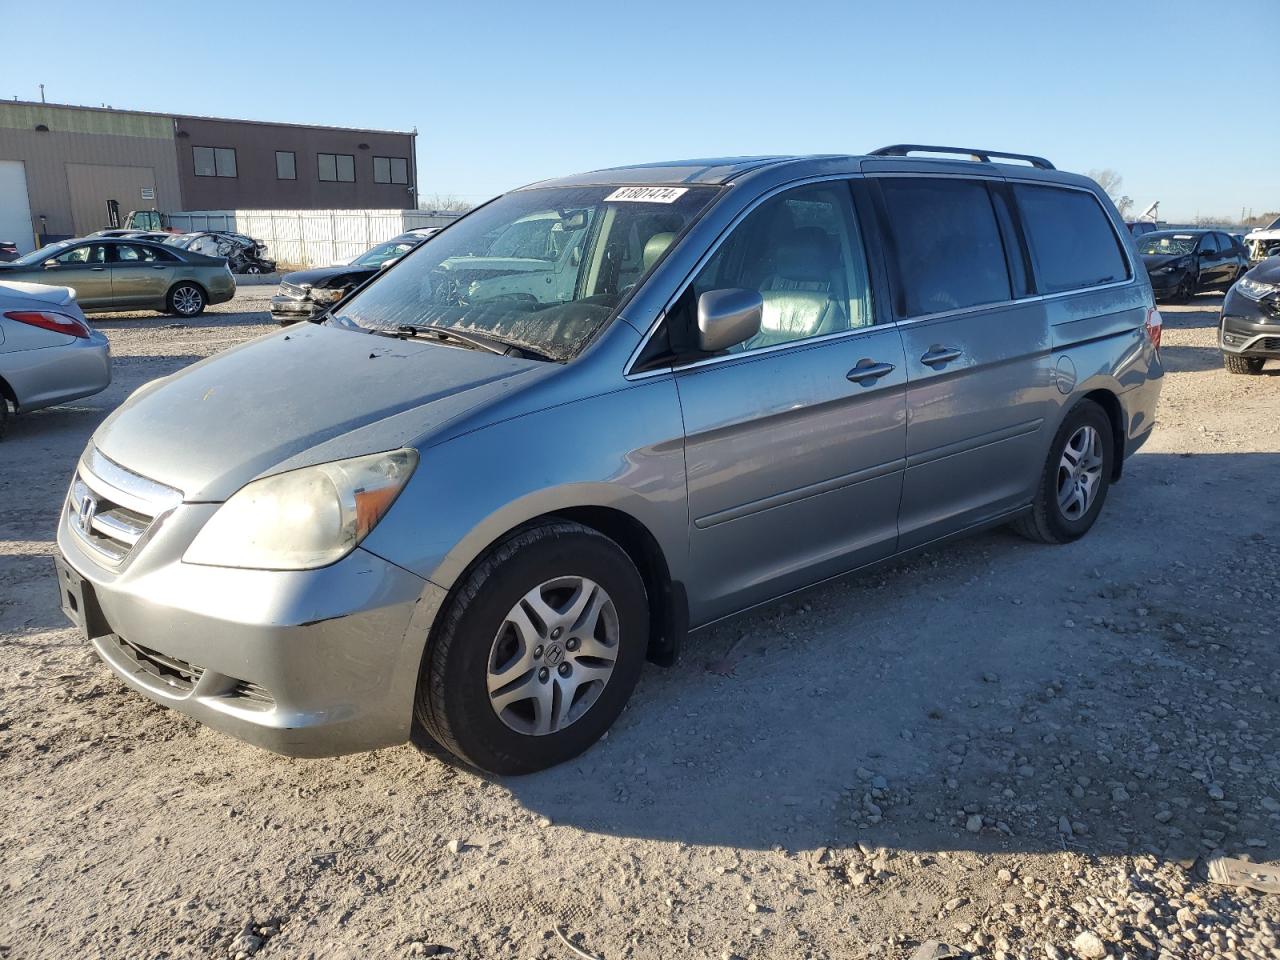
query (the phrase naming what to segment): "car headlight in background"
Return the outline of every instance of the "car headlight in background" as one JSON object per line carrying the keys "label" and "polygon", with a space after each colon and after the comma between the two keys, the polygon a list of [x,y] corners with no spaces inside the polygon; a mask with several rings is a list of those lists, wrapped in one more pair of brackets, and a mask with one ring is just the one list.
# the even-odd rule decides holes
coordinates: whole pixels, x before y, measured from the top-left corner
{"label": "car headlight in background", "polygon": [[411,476],[419,460],[416,450],[404,449],[311,466],[250,482],[223,504],[195,538],[182,559],[187,563],[243,568],[285,570],[313,569],[333,563],[350,553],[381,520]]}
{"label": "car headlight in background", "polygon": [[334,303],[341,299],[346,292],[345,288],[312,288],[310,292],[311,298],[314,302],[321,303]]}
{"label": "car headlight in background", "polygon": [[1236,285],[1236,289],[1245,296],[1251,299],[1260,301],[1267,296],[1280,291],[1280,284],[1262,282],[1245,277],[1240,279]]}

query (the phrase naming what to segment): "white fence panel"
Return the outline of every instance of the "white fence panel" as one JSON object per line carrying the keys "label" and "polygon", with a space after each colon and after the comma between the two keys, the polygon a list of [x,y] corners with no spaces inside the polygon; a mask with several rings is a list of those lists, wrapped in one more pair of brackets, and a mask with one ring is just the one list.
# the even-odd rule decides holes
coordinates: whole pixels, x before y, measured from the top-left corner
{"label": "white fence panel", "polygon": [[457,216],[433,214],[424,211],[354,210],[222,210],[168,213],[170,227],[185,231],[221,230],[246,234],[266,244],[269,257],[286,266],[319,266],[349,261],[374,245],[415,227],[444,226],[452,222]]}

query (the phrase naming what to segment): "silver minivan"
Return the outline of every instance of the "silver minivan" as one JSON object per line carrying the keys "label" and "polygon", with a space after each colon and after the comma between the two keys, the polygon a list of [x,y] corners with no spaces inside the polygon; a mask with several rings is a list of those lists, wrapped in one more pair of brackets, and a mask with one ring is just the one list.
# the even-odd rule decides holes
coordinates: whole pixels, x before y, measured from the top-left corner
{"label": "silver minivan", "polygon": [[78,464],[58,530],[62,606],[110,667],[140,693],[252,743],[294,756],[332,755],[406,742],[415,722],[465,762],[505,775],[539,770],[583,752],[618,718],[647,659],[672,665],[690,631],[834,576],[1003,522],[1042,543],[1071,542],[1092,527],[1125,460],[1150,436],[1161,377],[1160,316],[1122,220],[1098,185],[1032,156],[897,145],[866,156],[756,157],[662,163],[588,173],[514,190],[467,214],[311,323],[264,336],[138,389],[96,432]]}

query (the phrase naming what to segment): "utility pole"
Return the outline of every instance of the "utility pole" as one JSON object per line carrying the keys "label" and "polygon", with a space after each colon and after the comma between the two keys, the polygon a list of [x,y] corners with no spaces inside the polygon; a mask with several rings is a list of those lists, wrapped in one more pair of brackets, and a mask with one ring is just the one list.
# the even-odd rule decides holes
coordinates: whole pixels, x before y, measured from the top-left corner
{"label": "utility pole", "polygon": [[45,94],[45,85],[42,83],[39,84],[41,102],[43,105],[46,101]]}

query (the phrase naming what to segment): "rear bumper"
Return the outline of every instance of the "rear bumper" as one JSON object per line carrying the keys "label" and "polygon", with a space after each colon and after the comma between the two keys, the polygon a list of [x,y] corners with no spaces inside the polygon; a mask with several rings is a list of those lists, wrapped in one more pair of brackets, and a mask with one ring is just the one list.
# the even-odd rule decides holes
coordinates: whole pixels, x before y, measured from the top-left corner
{"label": "rear bumper", "polygon": [[233,276],[228,273],[225,279],[209,285],[208,294],[208,304],[217,304],[229,301],[234,297],[237,287]]}
{"label": "rear bumper", "polygon": [[88,339],[78,339],[69,344],[14,352],[0,356],[0,373],[13,389],[21,413],[97,394],[111,383],[111,363],[107,338],[94,330]]}
{"label": "rear bumper", "polygon": [[329,756],[401,744],[409,738],[417,676],[427,633],[446,593],[442,589],[361,549],[329,567],[310,571],[263,571],[195,566],[181,562],[181,553],[217,506],[183,503],[159,519],[127,559],[114,568],[102,562],[71,527],[69,511],[64,508],[58,528],[58,550],[65,564],[84,580],[86,626],[98,655],[128,686],[151,699],[251,744],[290,756]]}

